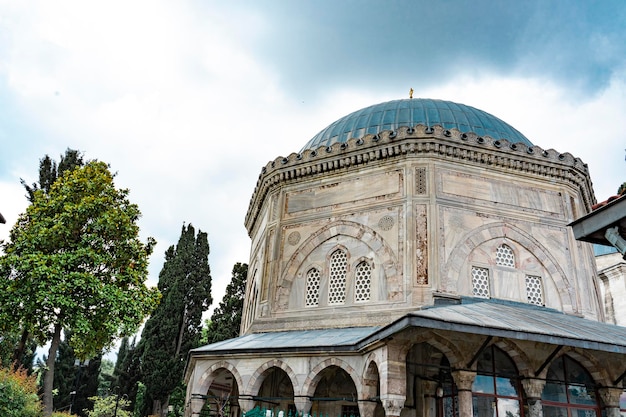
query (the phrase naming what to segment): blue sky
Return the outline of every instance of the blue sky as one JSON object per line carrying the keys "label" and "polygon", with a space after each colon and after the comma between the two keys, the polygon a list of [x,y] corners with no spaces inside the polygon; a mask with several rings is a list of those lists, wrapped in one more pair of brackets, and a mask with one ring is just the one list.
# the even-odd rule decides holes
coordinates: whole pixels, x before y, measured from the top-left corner
{"label": "blue sky", "polygon": [[131,189],[130,199],[142,209],[142,237],[154,236],[159,243],[151,260],[150,281],[156,283],[166,248],[177,241],[183,221],[209,233],[215,305],[220,301],[235,262],[248,262],[249,240],[242,222],[261,167],[271,160],[297,151],[316,133],[335,120],[355,110],[378,102],[407,97],[411,87],[416,96],[451,100],[477,107],[505,120],[540,147],[570,153],[588,163],[598,200],[606,199],[626,179],[623,126],[626,113],[626,5],[621,0],[585,1],[392,1],[351,0],[271,1],[63,1],[0,1],[0,210],[9,224],[0,226],[0,239],[4,238],[27,202],[19,180],[36,181],[39,160],[45,153],[57,158],[67,147],[82,150],[86,158],[107,161],[117,173],[117,185]]}

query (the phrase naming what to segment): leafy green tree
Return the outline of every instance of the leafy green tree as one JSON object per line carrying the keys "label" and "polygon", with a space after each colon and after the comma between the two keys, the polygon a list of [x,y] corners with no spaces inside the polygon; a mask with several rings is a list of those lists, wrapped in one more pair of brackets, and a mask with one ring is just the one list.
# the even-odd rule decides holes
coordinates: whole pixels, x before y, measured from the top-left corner
{"label": "leafy green tree", "polygon": [[[66,171],[70,171],[80,166],[84,166],[83,155],[78,151],[67,148],[65,155],[61,155],[59,165],[46,154],[40,161],[39,168],[39,183],[33,183],[31,187],[22,179],[19,180],[27,192],[26,196],[31,204],[34,200],[34,194],[36,190],[41,190],[47,194],[55,180]],[[17,367],[21,365],[26,367],[32,373],[32,363],[37,342],[33,343],[31,335],[26,329],[21,329],[21,337],[16,343],[11,362]]]}
{"label": "leafy green tree", "polygon": [[[27,334],[25,339],[23,337],[24,333],[18,330],[13,331],[5,331],[0,338],[0,364],[8,366],[9,364],[13,364],[14,369],[24,368],[30,375],[33,371],[33,363],[36,353],[37,343],[29,339]],[[21,349],[21,354],[17,355],[16,353],[20,345],[22,338],[25,342]]]}
{"label": "leafy green tree", "polygon": [[162,294],[162,301],[145,325],[140,342],[142,382],[146,385],[144,406],[152,408],[152,414],[160,415],[161,410],[167,407],[169,396],[182,379],[184,366],[188,351],[198,345],[201,334],[203,312],[207,310],[212,301],[211,294],[211,278],[208,260],[209,250],[207,235],[199,230],[197,236],[192,225],[183,226],[181,235],[176,246],[171,246],[165,253],[165,263],[160,273],[158,287]]}
{"label": "leafy green tree", "polygon": [[621,184],[617,191],[618,196],[619,195],[622,195],[625,191],[626,193],[626,182],[625,182]]}
{"label": "leafy green tree", "polygon": [[92,161],[82,167],[67,171],[51,185],[50,192],[35,191],[33,201],[10,232],[10,242],[2,246],[5,253],[0,259],[0,267],[11,271],[8,276],[0,275],[0,330],[20,328],[28,330],[41,345],[51,342],[46,365],[48,370],[44,382],[44,413],[50,415],[53,407],[52,394],[55,361],[63,329],[71,330],[70,344],[80,359],[98,354],[105,347],[109,346],[115,338],[133,333],[144,318],[154,309],[159,299],[159,290],[145,287],[148,261],[154,242],[150,237],[146,245],[139,241],[137,221],[140,216],[139,208],[128,200],[128,190],[115,188],[112,174],[104,162]]}
{"label": "leafy green tree", "polygon": [[228,285],[224,296],[218,307],[214,311],[211,317],[210,321],[206,321],[205,336],[202,341],[207,344],[214,343],[239,336],[239,332],[241,323],[243,306],[248,269],[248,265],[244,263],[236,263],[233,268],[231,281]]}

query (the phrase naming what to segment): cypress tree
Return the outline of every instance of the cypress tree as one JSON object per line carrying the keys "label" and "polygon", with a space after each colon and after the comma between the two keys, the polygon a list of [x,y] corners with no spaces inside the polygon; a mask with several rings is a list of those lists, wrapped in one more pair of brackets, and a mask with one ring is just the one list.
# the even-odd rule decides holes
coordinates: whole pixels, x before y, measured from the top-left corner
{"label": "cypress tree", "polygon": [[208,261],[209,249],[207,234],[199,231],[196,237],[193,225],[183,226],[177,246],[171,246],[165,253],[165,263],[160,273],[158,287],[162,295],[161,302],[145,325],[139,345],[141,356],[141,367],[142,381],[146,387],[144,406],[152,408],[152,414],[159,415],[168,404],[169,396],[182,379],[185,361],[189,350],[198,346],[202,327],[202,315],[212,302],[211,293],[211,279]]}
{"label": "cypress tree", "polygon": [[237,337],[240,329],[245,291],[248,268],[248,264],[236,263],[233,268],[231,281],[228,285],[224,296],[218,307],[214,311],[209,322],[208,320],[205,331],[206,337],[203,341],[209,344],[232,338]]}
{"label": "cypress tree", "polygon": [[116,391],[125,394],[133,409],[136,401],[138,386],[140,378],[140,355],[136,346],[136,337],[130,341],[127,337],[122,340],[113,372],[113,379],[111,383],[111,391]]}
{"label": "cypress tree", "polygon": [[68,341],[71,336],[71,331],[66,331],[64,340],[59,345],[58,352],[55,361],[55,369],[53,381],[53,385],[55,392],[53,400],[54,409],[68,411],[71,407],[72,414],[83,416],[87,415],[84,410],[92,408],[92,403],[88,398],[96,395],[99,383],[99,374],[102,355],[98,355],[88,361],[79,361]]}
{"label": "cypress tree", "polygon": [[27,193],[26,198],[32,203],[34,199],[34,193],[38,190],[42,190],[47,194],[50,190],[52,185],[64,172],[84,165],[83,156],[80,151],[67,148],[65,154],[60,156],[60,161],[58,164],[47,155],[46,155],[40,160],[39,173],[39,183],[34,183],[30,187],[22,178],[20,181]]}

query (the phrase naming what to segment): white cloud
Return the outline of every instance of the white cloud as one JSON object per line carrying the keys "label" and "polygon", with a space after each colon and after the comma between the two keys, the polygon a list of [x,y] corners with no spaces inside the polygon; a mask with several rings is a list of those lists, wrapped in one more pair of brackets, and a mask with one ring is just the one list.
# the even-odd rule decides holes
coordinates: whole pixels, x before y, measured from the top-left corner
{"label": "white cloud", "polygon": [[[287,92],[280,83],[284,75],[255,55],[254,45],[271,31],[273,22],[249,8],[212,3],[208,5],[147,1],[133,2],[26,2],[1,4],[4,18],[0,18],[0,45],[7,49],[0,54],[0,77],[5,77],[14,96],[9,103],[45,135],[34,147],[32,138],[21,137],[9,146],[22,148],[20,158],[11,161],[12,182],[0,182],[1,211],[8,220],[27,206],[18,179],[36,180],[38,159],[47,153],[56,158],[67,146],[85,151],[87,157],[107,161],[118,174],[117,185],[130,188],[132,201],[138,203],[144,215],[140,222],[144,236],[152,235],[160,242],[151,261],[151,283],[156,282],[166,248],[177,241],[184,220],[209,233],[211,270],[214,280],[214,306],[220,302],[234,262],[248,262],[249,242],[243,224],[247,206],[261,168],[270,160],[296,152],[317,132],[341,116],[371,104],[408,96],[408,91],[388,92],[383,82],[322,92],[323,102],[310,102],[303,92]],[[539,146],[573,154],[589,164],[600,200],[612,192],[624,179],[623,144],[619,122],[626,109],[623,79],[616,76],[608,89],[584,100],[572,100],[572,95],[548,80],[523,78],[519,73],[509,77],[487,75],[474,66],[472,76],[460,77],[420,92],[420,96],[454,100],[488,111],[513,125]],[[0,226],[0,238],[8,234],[9,225]]]}

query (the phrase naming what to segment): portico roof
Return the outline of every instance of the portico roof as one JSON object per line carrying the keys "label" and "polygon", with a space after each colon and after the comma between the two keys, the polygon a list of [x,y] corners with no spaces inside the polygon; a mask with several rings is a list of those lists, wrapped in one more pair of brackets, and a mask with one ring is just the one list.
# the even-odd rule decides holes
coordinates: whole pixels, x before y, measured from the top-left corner
{"label": "portico roof", "polygon": [[617,353],[626,354],[626,327],[591,320],[540,306],[516,302],[486,299],[462,298],[459,304],[437,305],[410,313],[384,327],[343,328],[299,331],[291,331],[251,334],[194,349],[190,352],[191,356],[203,355],[273,352],[357,351],[408,328],[436,329],[530,341]]}

